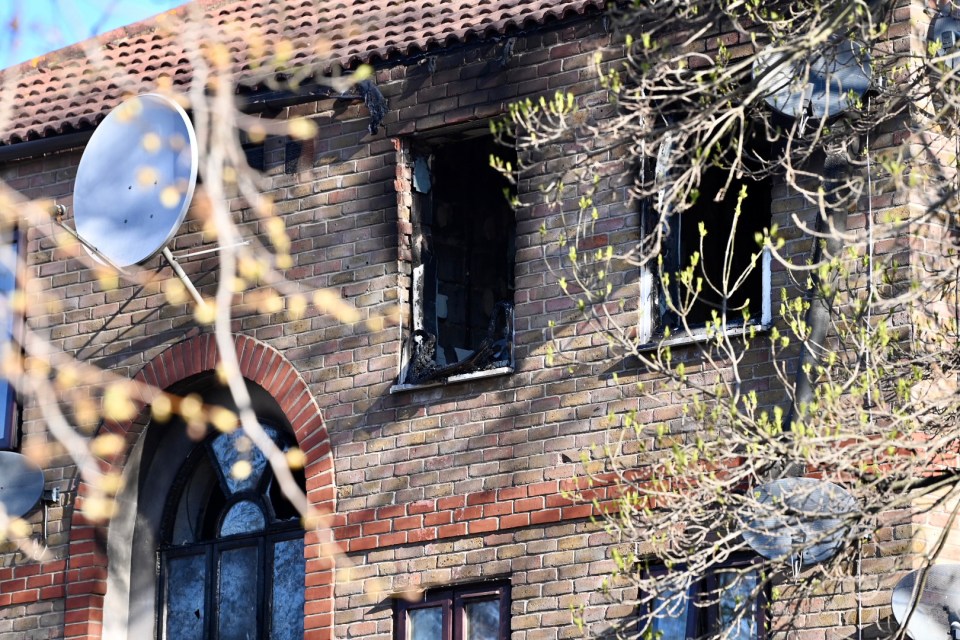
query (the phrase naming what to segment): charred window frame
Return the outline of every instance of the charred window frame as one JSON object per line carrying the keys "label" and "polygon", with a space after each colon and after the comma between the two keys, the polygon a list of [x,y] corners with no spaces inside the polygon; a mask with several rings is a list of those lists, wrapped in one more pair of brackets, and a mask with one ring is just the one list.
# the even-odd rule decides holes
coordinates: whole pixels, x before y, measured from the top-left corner
{"label": "charred window frame", "polygon": [[[16,270],[20,259],[20,233],[15,228],[2,231],[2,255],[0,255],[0,295],[3,299],[0,315],[3,319],[3,340],[0,344],[0,357],[6,357],[12,352],[19,352],[23,315],[17,311],[14,302],[14,296],[17,286]],[[0,377],[0,449],[14,449],[18,444],[19,420],[19,404],[14,386],[6,379]]]}
{"label": "charred window frame", "polygon": [[451,382],[513,371],[513,334],[515,219],[510,199],[514,192],[510,181],[491,165],[491,156],[517,167],[515,150],[497,144],[487,130],[467,130],[409,141],[411,229],[410,246],[411,275],[409,333],[402,355],[400,387]]}
{"label": "charred window frame", "polygon": [[[768,606],[770,601],[769,586],[764,580],[759,562],[747,557],[737,557],[733,562],[713,569],[710,573],[691,583],[684,593],[665,591],[658,593],[642,608],[643,625],[649,637],[658,640],[684,640],[722,633],[733,640],[766,640]],[[648,570],[648,575],[666,576],[668,571],[664,566],[657,566]]]}
{"label": "charred window frame", "polygon": [[[157,639],[200,638],[232,638],[247,634],[279,640],[300,638],[303,634],[305,590],[304,535],[298,512],[282,494],[264,455],[239,430],[229,434],[217,434],[197,446],[182,466],[168,498],[161,528],[162,541],[157,551]],[[264,429],[282,450],[293,446],[293,439],[282,430],[264,424]],[[294,474],[302,491],[306,483],[302,469]]]}
{"label": "charred window frame", "polygon": [[397,599],[395,607],[394,640],[508,640],[510,636],[510,586],[508,582],[456,586],[426,591],[420,601],[412,602],[405,599]]}
{"label": "charred window frame", "polygon": [[[706,337],[706,324],[713,322],[713,315],[726,316],[725,329],[750,326],[769,327],[772,323],[771,276],[771,255],[769,249],[758,246],[755,235],[772,226],[772,179],[769,175],[761,179],[735,175],[730,179],[728,164],[715,162],[704,168],[692,203],[685,209],[668,211],[665,215],[653,210],[652,203],[646,203],[642,218],[643,233],[652,234],[657,231],[653,225],[661,224],[663,237],[659,265],[644,267],[641,277],[641,296],[643,300],[639,329],[642,342],[651,342],[657,338],[679,341]],[[672,142],[667,138],[662,144],[655,167],[646,178],[662,186],[670,178],[671,170],[664,166],[671,153]],[[747,272],[744,282],[726,298],[713,288],[720,288],[729,240],[732,251],[729,269],[731,283]],[[702,279],[702,287],[685,318],[681,318],[667,301],[675,307],[695,288],[698,279]],[[770,156],[769,144],[754,139],[749,146],[751,153]],[[691,287],[680,282],[677,273],[691,266],[695,254]],[[733,235],[735,212],[739,204],[740,213]],[[701,242],[700,225],[707,231]],[[657,199],[664,201],[663,186]],[[744,187],[746,195],[741,202],[740,195]]]}

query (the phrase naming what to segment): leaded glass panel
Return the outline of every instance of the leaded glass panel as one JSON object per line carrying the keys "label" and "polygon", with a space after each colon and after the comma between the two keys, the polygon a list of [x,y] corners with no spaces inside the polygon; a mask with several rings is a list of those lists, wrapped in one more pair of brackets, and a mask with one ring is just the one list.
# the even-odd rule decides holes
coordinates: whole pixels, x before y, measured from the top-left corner
{"label": "leaded glass panel", "polygon": [[252,546],[230,549],[222,552],[220,558],[218,625],[220,640],[257,640],[258,585],[258,549]]}
{"label": "leaded glass panel", "polygon": [[271,640],[300,640],[303,634],[304,612],[304,582],[305,568],[304,543],[302,538],[277,542],[274,547]]}
{"label": "leaded glass panel", "polygon": [[223,520],[220,530],[220,536],[226,536],[244,533],[251,533],[262,530],[265,525],[265,519],[262,511],[258,505],[251,501],[245,500],[236,503],[231,506]]}
{"label": "leaded glass panel", "polygon": [[204,636],[204,626],[206,617],[204,610],[206,577],[206,556],[202,554],[185,556],[166,557],[165,566],[167,587],[166,591],[164,637],[170,640],[202,640]]}

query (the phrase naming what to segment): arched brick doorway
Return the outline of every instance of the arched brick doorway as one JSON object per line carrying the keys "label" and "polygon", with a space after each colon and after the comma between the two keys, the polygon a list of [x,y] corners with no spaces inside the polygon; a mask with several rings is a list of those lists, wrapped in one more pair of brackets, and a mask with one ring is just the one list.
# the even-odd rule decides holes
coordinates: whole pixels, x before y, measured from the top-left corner
{"label": "arched brick doorway", "polygon": [[[235,336],[234,341],[243,377],[262,388],[276,401],[291,427],[299,446],[307,455],[307,498],[320,514],[333,514],[335,510],[335,484],[332,454],[328,435],[318,406],[300,374],[279,352],[266,344],[246,336]],[[103,637],[104,606],[108,585],[108,558],[102,541],[107,540],[109,525],[92,523],[85,519],[79,507],[90,489],[81,478],[70,531],[69,555],[67,562],[64,638],[94,639]],[[309,640],[328,640],[333,638],[333,601],[334,563],[331,555],[322,551],[323,545],[333,542],[328,530],[308,531],[305,536],[306,571],[306,599],[305,638]],[[158,355],[136,375],[135,380],[163,390],[194,376],[214,371],[219,360],[216,342],[212,335],[204,334],[173,345]],[[134,419],[123,423],[104,423],[102,430],[120,434],[127,439],[127,450],[112,463],[113,469],[122,473],[136,442],[150,421],[150,409],[145,405]]]}

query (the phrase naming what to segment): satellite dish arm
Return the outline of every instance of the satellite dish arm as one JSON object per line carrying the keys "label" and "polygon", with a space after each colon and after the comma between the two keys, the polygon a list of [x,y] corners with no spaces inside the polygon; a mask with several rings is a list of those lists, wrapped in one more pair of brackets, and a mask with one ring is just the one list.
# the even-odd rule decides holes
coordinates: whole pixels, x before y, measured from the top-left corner
{"label": "satellite dish arm", "polygon": [[[65,224],[62,217],[66,214],[66,207],[61,204],[56,204],[53,211],[56,223],[111,268],[122,273],[126,273],[94,246],[79,235],[76,231]],[[203,306],[205,302],[179,263],[167,247],[163,247],[162,254],[198,305]]]}
{"label": "satellite dish arm", "polygon": [[55,222],[63,229],[69,233],[73,238],[83,245],[100,260],[113,269],[121,273],[126,273],[123,269],[118,266],[105,255],[89,242],[80,236],[76,231],[65,224],[63,218],[67,211],[65,206],[61,204],[55,204],[53,208],[54,218]]}
{"label": "satellite dish arm", "polygon": [[167,261],[175,273],[187,289],[197,304],[202,307],[207,304],[200,295],[190,279],[184,271],[181,266],[168,247],[163,247],[162,254]]}

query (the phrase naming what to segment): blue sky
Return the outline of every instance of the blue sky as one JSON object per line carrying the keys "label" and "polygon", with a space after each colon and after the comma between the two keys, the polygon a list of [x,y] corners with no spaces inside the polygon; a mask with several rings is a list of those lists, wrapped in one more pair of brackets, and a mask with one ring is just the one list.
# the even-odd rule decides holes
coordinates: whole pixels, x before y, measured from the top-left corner
{"label": "blue sky", "polygon": [[187,0],[0,0],[0,68],[4,68],[116,28],[139,21],[185,3]]}

